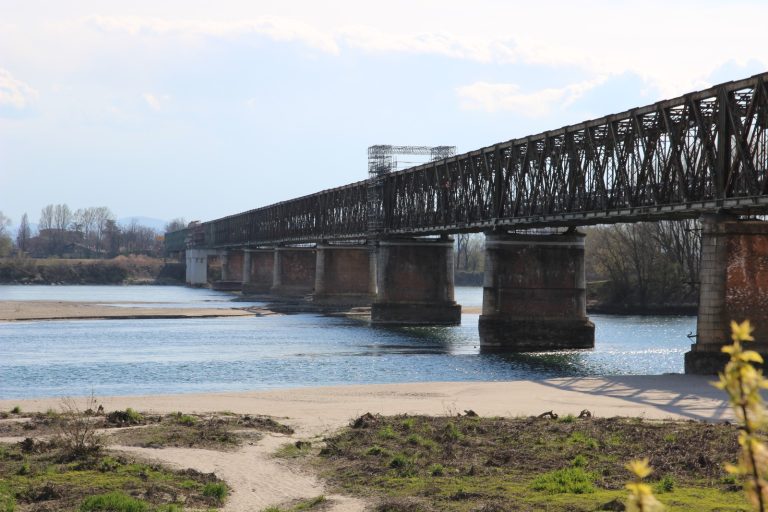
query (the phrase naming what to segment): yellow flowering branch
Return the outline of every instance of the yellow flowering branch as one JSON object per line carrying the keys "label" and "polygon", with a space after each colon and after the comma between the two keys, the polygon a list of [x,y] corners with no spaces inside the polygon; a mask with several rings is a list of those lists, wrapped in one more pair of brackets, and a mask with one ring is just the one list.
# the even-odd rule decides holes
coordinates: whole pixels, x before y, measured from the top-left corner
{"label": "yellow flowering branch", "polygon": [[657,500],[653,494],[650,486],[642,481],[645,478],[653,472],[648,463],[648,457],[640,460],[631,461],[626,467],[636,478],[625,486],[630,492],[626,506],[627,512],[660,512],[664,510],[664,506]]}
{"label": "yellow flowering branch", "polygon": [[752,363],[763,364],[763,359],[757,352],[743,349],[742,342],[753,341],[752,333],[754,329],[748,320],[741,323],[731,322],[732,340],[734,344],[723,347],[722,351],[730,355],[730,359],[715,386],[727,392],[737,420],[740,424],[739,444],[742,448],[738,464],[726,466],[727,471],[745,478],[745,490],[750,501],[758,512],[768,512],[768,484],[765,479],[768,472],[768,450],[760,433],[766,426],[766,417],[764,403],[759,391],[768,387],[768,383],[761,370],[756,370]]}

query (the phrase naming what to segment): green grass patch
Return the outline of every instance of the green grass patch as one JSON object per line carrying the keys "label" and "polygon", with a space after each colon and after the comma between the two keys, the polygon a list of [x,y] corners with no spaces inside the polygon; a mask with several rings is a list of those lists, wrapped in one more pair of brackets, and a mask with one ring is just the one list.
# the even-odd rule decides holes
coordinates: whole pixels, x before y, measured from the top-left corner
{"label": "green grass patch", "polygon": [[80,512],[97,512],[101,511],[110,512],[146,512],[149,508],[147,503],[143,500],[139,500],[120,492],[111,492],[86,498],[80,507]]}
{"label": "green grass patch", "polygon": [[542,491],[551,494],[583,494],[595,492],[595,476],[591,473],[586,471],[580,467],[575,467],[551,471],[537,476],[533,480],[531,484],[531,488],[536,491]]}
{"label": "green grass patch", "polygon": [[584,512],[598,510],[609,501],[626,499],[625,483],[632,477],[624,467],[629,460],[647,456],[655,470],[647,482],[657,490],[670,511],[729,511],[748,510],[738,483],[724,472],[724,463],[735,461],[738,455],[737,428],[733,425],[609,418],[581,418],[563,421],[541,418],[502,418],[402,416],[388,417],[366,415],[351,422],[349,427],[325,440],[326,445],[317,457],[304,459],[327,478],[336,491],[364,496],[376,501],[375,510],[442,512],[536,510]]}
{"label": "green grass patch", "polygon": [[149,512],[172,512],[180,510],[178,503],[183,501],[191,509],[206,509],[221,502],[206,494],[206,486],[224,485],[212,474],[202,474],[192,470],[176,471],[119,454],[109,452],[73,460],[66,456],[65,450],[54,443],[38,442],[0,445],[6,455],[0,459],[0,512],[15,510],[100,511],[122,511],[145,510]]}
{"label": "green grass patch", "polygon": [[217,504],[222,504],[228,493],[228,487],[223,483],[219,482],[206,483],[202,491],[203,496],[210,498]]}

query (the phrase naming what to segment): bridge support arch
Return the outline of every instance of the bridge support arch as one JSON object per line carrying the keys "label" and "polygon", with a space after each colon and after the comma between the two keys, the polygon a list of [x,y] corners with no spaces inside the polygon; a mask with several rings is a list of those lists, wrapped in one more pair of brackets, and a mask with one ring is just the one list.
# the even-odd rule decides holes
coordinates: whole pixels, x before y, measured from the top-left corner
{"label": "bridge support arch", "polygon": [[721,215],[702,215],[702,227],[700,281],[700,293],[696,342],[685,355],[685,372],[696,374],[714,374],[722,370],[728,358],[721,351],[721,347],[730,343],[730,320],[741,322],[748,318],[756,329],[753,335],[756,341],[749,344],[750,349],[768,356],[768,221],[745,221]]}
{"label": "bridge support arch", "polygon": [[376,299],[371,308],[371,319],[373,324],[384,325],[458,325],[461,321],[461,306],[454,301],[454,279],[453,240],[447,237],[439,239],[420,239],[410,238],[381,240],[378,245],[377,258],[377,279],[378,291]]}
{"label": "bridge support arch", "polygon": [[569,231],[563,234],[486,234],[486,254],[483,289],[483,305],[479,325],[482,352],[516,352],[584,348],[592,348],[594,344],[594,325],[586,316],[586,289],[584,259],[584,235],[575,231]]}
{"label": "bridge support arch", "polygon": [[314,293],[313,300],[318,303],[331,304],[369,304],[374,300],[376,292],[375,279],[375,258],[371,258],[372,252],[368,245],[334,245],[326,243],[320,243],[316,249],[316,264]]}
{"label": "bridge support arch", "polygon": [[259,249],[246,249],[243,264],[243,280],[242,291],[246,294],[268,294],[273,286],[275,258],[275,250],[271,248],[263,248]]}
{"label": "bridge support arch", "polygon": [[314,247],[303,247],[279,246],[274,249],[273,272],[273,279],[270,291],[273,295],[294,296],[304,296],[312,293],[315,285],[316,257]]}

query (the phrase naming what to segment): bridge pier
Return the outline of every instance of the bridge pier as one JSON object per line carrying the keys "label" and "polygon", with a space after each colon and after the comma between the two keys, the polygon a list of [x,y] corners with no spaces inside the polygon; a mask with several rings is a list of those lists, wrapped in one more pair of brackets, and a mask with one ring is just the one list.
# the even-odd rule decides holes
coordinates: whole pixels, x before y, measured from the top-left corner
{"label": "bridge pier", "polygon": [[459,325],[461,320],[461,306],[454,301],[453,240],[446,237],[439,239],[416,239],[410,238],[383,240],[379,242],[377,257],[377,276],[378,292],[376,300],[372,305],[371,314],[372,323],[383,325]]}
{"label": "bridge pier", "polygon": [[275,249],[250,249],[246,250],[243,265],[243,282],[242,291],[246,294],[266,294],[270,292],[273,284],[274,273]]}
{"label": "bridge pier", "polygon": [[482,352],[525,352],[594,347],[594,325],[586,316],[586,287],[584,261],[584,235],[573,230],[562,234],[541,235],[527,234],[486,234],[486,258],[483,288],[483,305],[479,325]]}
{"label": "bridge pier", "polygon": [[236,291],[241,290],[243,277],[243,265],[244,255],[243,251],[232,251],[224,250],[219,252],[218,256],[221,264],[221,280],[215,281],[212,285],[213,290],[230,291]]}
{"label": "bridge pier", "polygon": [[756,341],[748,343],[750,349],[768,356],[768,221],[743,221],[720,215],[704,215],[702,221],[700,292],[696,342],[685,355],[685,373],[700,374],[714,374],[722,370],[729,357],[720,351],[722,346],[731,343],[730,332],[730,320],[739,322],[749,319],[755,328],[753,335]]}
{"label": "bridge pier", "polygon": [[375,282],[375,259],[371,258],[371,248],[367,245],[333,245],[325,243],[318,245],[316,249],[316,267],[313,302],[331,304],[343,304],[347,305],[370,304],[374,299],[376,293]]}
{"label": "bridge pier", "polygon": [[212,251],[205,249],[186,249],[185,254],[186,269],[185,282],[191,286],[203,286],[207,285],[208,273],[207,274],[208,264],[208,259],[209,255],[216,254],[216,251]]}
{"label": "bridge pier", "polygon": [[295,247],[281,246],[274,249],[273,279],[270,291],[273,295],[294,296],[304,296],[313,292],[315,284],[316,261],[315,248],[309,247]]}

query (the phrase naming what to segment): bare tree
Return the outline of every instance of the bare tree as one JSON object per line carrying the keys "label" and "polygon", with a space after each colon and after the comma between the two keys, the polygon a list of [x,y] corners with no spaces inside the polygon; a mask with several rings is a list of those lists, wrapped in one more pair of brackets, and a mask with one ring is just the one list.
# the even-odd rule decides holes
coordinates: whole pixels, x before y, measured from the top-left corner
{"label": "bare tree", "polygon": [[73,215],[67,204],[58,204],[54,206],[53,228],[62,233],[66,231],[70,228],[73,221]]}
{"label": "bare tree", "polygon": [[24,213],[21,220],[16,240],[19,251],[23,253],[28,251],[29,246],[29,241],[31,237],[31,229],[29,225],[28,217],[27,213]]}
{"label": "bare tree", "polygon": [[125,252],[132,254],[151,254],[155,253],[159,235],[154,229],[142,225],[134,218],[129,225],[122,229],[122,245]]}
{"label": "bare tree", "polygon": [[110,254],[111,252],[111,246],[104,241],[108,237],[114,237],[116,229],[115,218],[112,212],[105,206],[93,208],[94,221],[93,236],[96,250],[100,251],[110,246]]}
{"label": "bare tree", "polygon": [[6,256],[11,253],[12,245],[12,241],[7,228],[11,225],[11,220],[7,217],[0,211],[0,256]]}
{"label": "bare tree", "polygon": [[47,230],[54,229],[54,205],[50,204],[45,206],[41,211],[39,222],[38,224],[39,230]]}
{"label": "bare tree", "polygon": [[473,272],[481,269],[482,265],[483,241],[483,235],[475,233],[455,234],[456,251],[455,268],[458,270],[463,270]]}
{"label": "bare tree", "polygon": [[164,233],[168,233],[184,229],[187,227],[187,223],[183,217],[178,217],[180,218],[175,218],[166,224],[164,228]]}
{"label": "bare tree", "polygon": [[73,217],[73,221],[74,229],[81,232],[83,234],[83,238],[88,243],[92,241],[93,236],[96,226],[96,208],[91,207],[87,208],[82,208],[75,211]]}

